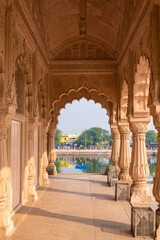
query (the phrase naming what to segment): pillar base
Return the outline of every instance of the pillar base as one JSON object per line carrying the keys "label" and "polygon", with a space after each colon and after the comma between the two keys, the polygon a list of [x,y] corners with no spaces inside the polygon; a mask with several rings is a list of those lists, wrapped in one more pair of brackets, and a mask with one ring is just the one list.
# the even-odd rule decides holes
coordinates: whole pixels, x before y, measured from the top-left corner
{"label": "pillar base", "polygon": [[0,230],[3,236],[7,236],[13,229],[14,228],[14,224],[12,220],[11,221],[11,216],[9,210],[4,210],[0,211]]}
{"label": "pillar base", "polygon": [[36,201],[37,199],[37,194],[35,185],[30,185],[28,188],[28,201]]}
{"label": "pillar base", "polygon": [[129,170],[121,170],[121,171],[118,176],[119,180],[119,182],[123,183],[127,183],[131,185],[132,184],[132,180],[129,174]]}
{"label": "pillar base", "polygon": [[42,174],[40,178],[40,185],[45,185],[49,183],[48,174],[45,170],[45,173]]}
{"label": "pillar base", "polygon": [[151,202],[152,200],[149,192],[149,188],[147,187],[146,183],[136,183],[135,185],[135,183],[131,185],[131,202],[143,203],[144,202]]}
{"label": "pillar base", "polygon": [[54,164],[53,165],[49,165],[47,168],[48,175],[56,175],[57,174],[56,167]]}
{"label": "pillar base", "polygon": [[118,164],[114,164],[115,169],[114,169],[118,174],[120,172],[120,168],[119,168]]}

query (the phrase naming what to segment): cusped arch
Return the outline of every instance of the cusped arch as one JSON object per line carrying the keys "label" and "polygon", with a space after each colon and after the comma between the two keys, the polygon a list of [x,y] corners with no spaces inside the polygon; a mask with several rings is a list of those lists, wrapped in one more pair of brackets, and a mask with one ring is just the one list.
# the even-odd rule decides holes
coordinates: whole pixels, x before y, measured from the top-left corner
{"label": "cusped arch", "polygon": [[67,92],[69,93],[64,93],[60,95],[59,99],[55,100],[52,104],[52,106],[50,112],[50,117],[51,117],[50,121],[54,121],[56,126],[58,123],[58,117],[60,114],[60,110],[63,108],[65,108],[66,104],[72,103],[75,100],[79,100],[84,97],[85,98],[89,101],[89,100],[93,100],[96,104],[97,103],[101,104],[102,108],[105,108],[108,112],[110,109],[110,105],[112,102],[103,92],[99,92],[95,89],[89,89],[83,86],[78,89],[72,89]]}

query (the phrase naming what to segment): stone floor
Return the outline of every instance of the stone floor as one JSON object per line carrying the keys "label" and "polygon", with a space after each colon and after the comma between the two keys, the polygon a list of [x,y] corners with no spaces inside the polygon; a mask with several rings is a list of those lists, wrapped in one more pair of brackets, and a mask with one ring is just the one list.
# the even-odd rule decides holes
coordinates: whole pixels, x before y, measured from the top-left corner
{"label": "stone floor", "polygon": [[98,175],[62,175],[61,174],[50,178],[50,184],[47,186],[38,188],[38,194],[39,198],[31,207],[31,203],[24,206],[13,216],[16,227],[13,233],[5,239],[10,240],[83,240],[121,240],[121,239],[125,240],[134,239],[131,234],[130,227],[130,204],[127,202],[116,202],[114,199],[114,188],[107,187],[106,182],[106,176]]}

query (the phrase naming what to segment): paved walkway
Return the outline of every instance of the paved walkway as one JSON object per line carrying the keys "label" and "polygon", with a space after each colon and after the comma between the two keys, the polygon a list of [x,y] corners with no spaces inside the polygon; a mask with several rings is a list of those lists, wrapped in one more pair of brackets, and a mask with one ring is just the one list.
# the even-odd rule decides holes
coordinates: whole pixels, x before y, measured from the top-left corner
{"label": "paved walkway", "polygon": [[83,240],[124,240],[135,239],[131,236],[130,225],[130,204],[127,202],[116,202],[114,199],[114,189],[106,186],[106,176],[98,175],[60,175],[50,178],[50,184],[45,187],[39,187],[38,191],[39,199],[35,202],[31,208],[29,204],[21,208],[14,217],[15,222],[17,226],[15,230],[10,236],[5,239],[10,240]]}

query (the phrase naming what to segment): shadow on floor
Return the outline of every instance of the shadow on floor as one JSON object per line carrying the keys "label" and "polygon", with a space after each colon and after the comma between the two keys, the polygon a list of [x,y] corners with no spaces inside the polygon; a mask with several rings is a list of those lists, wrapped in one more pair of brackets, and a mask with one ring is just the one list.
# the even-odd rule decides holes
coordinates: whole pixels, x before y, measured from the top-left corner
{"label": "shadow on floor", "polygon": [[106,220],[96,219],[87,218],[83,217],[68,215],[63,214],[59,214],[52,212],[47,211],[39,208],[34,207],[30,208],[26,206],[23,206],[18,212],[20,214],[25,212],[23,211],[26,211],[28,215],[30,215],[46,217],[64,220],[64,221],[68,221],[75,222],[81,224],[89,225],[93,226],[98,227],[104,232],[108,232],[114,234],[126,236],[131,236],[130,225],[124,223]]}
{"label": "shadow on floor", "polygon": [[110,200],[114,201],[115,199],[113,195],[104,194],[92,193],[77,192],[73,191],[62,190],[54,188],[48,187],[39,187],[38,190],[42,191],[55,192],[62,193],[78,195],[83,196],[90,197],[88,196],[103,200]]}

